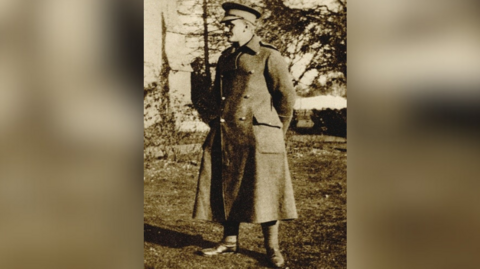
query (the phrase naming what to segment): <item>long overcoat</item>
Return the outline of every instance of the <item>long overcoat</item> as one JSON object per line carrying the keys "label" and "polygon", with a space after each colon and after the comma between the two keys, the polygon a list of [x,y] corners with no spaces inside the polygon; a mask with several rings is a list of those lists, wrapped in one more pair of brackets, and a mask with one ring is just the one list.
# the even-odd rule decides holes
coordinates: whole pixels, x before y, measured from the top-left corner
{"label": "long overcoat", "polygon": [[264,43],[255,35],[247,44],[239,48],[231,47],[225,50],[219,58],[214,86],[209,97],[209,108],[214,116],[210,123],[211,128],[203,145],[203,154],[198,181],[193,218],[220,222],[229,221],[259,223],[277,220],[296,219],[297,215],[291,178],[287,161],[284,136],[291,120],[296,95],[286,63],[281,55],[273,46]]}

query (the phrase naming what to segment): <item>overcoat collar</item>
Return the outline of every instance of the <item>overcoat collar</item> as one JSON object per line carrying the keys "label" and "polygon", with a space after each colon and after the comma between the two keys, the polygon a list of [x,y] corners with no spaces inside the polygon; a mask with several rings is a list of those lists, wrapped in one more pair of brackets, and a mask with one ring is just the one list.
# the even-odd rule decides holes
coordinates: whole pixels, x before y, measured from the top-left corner
{"label": "overcoat collar", "polygon": [[251,40],[244,45],[244,47],[248,49],[254,53],[254,54],[258,54],[260,50],[260,38],[258,36],[254,35]]}
{"label": "overcoat collar", "polygon": [[226,52],[227,55],[232,54],[236,52],[245,48],[247,50],[254,54],[258,54],[260,50],[260,39],[258,36],[254,35],[246,44],[239,48],[237,43],[234,45],[228,50]]}

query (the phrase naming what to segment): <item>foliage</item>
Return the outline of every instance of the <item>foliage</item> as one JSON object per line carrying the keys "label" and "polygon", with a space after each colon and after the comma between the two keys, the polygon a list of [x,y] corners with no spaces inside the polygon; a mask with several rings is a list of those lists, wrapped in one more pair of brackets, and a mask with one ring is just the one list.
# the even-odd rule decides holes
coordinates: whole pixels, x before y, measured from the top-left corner
{"label": "foliage", "polygon": [[336,109],[327,109],[319,110],[313,109],[309,117],[315,125],[311,128],[298,128],[296,125],[299,118],[298,113],[305,111],[297,111],[291,124],[291,129],[301,134],[320,134],[336,136],[341,137],[346,137],[347,133],[347,112],[346,107],[340,110]]}
{"label": "foliage", "polygon": [[346,137],[346,129],[347,125],[346,118],[346,108],[339,110],[335,109],[313,110],[312,117],[314,124],[313,131],[321,131],[325,134],[337,136]]}
{"label": "foliage", "polygon": [[[302,95],[314,95],[332,93],[335,89],[335,85],[346,84],[346,0],[337,0],[338,8],[332,9],[324,5],[316,5],[306,8],[298,8],[287,5],[285,0],[264,0],[254,3],[243,1],[247,4],[260,6],[263,10],[264,16],[260,22],[258,34],[263,40],[276,46],[282,54],[288,58],[290,72],[294,68],[298,68],[298,62],[304,62],[302,70],[294,82],[297,86],[304,76],[315,70],[315,77],[306,92],[298,92]],[[159,84],[144,90],[145,95],[153,95],[156,109],[158,110],[159,120],[156,124],[145,130],[144,147],[147,159],[162,156],[169,158],[178,158],[178,154],[172,146],[177,144],[195,134],[179,131],[177,123],[193,115],[193,109],[186,107],[179,107],[176,100],[172,100],[168,78],[171,71],[165,50],[163,46],[162,53],[162,65],[158,80]],[[209,111],[209,107],[202,107],[202,104],[209,104],[208,100],[202,100],[204,91],[209,91],[212,86],[212,79],[219,53],[229,45],[223,34],[223,26],[220,21],[224,14],[221,5],[224,0],[195,0],[197,6],[201,5],[203,24],[194,27],[199,30],[188,34],[203,39],[202,46],[196,49],[200,56],[196,57],[192,64],[193,71],[191,79],[192,87],[192,102],[203,117],[202,121],[209,122],[209,116],[202,112]],[[343,116],[331,114],[315,118],[313,132],[321,133],[333,131],[343,136],[346,132],[342,122],[338,122]],[[321,75],[342,74],[329,77],[328,83],[320,83],[318,79]],[[163,20],[162,26],[163,42],[164,46],[167,29]],[[329,116],[334,116],[335,120],[330,120]],[[151,148],[157,148],[156,152],[151,151]]]}
{"label": "foliage", "polygon": [[[347,75],[346,60],[346,0],[336,0],[336,9],[332,9],[328,6],[318,4],[311,7],[292,7],[287,5],[285,0],[275,0],[249,1],[245,0],[240,2],[261,8],[264,12],[257,33],[263,40],[275,46],[288,60],[291,73],[295,70],[296,75],[294,79],[295,86],[299,86],[300,81],[307,75],[314,77],[309,85],[302,85],[307,87],[307,94],[315,95],[329,93],[334,84],[338,84],[345,88]],[[223,26],[220,22],[224,12],[221,8],[221,0],[197,0],[202,2],[204,19],[203,30],[203,47],[198,49],[204,50],[203,59],[204,65],[199,67],[205,70],[206,82],[211,79],[211,72],[215,66],[216,56],[229,45],[223,35]],[[320,83],[319,78],[324,75],[328,81]]]}
{"label": "foliage", "polygon": [[290,68],[309,55],[311,58],[305,66],[299,77],[295,82],[298,83],[308,71],[317,70],[317,78],[322,74],[334,72],[341,72],[346,80],[347,75],[346,66],[346,2],[343,0],[337,0],[338,6],[338,11],[330,10],[328,6],[322,5],[305,9],[300,9],[288,7],[283,0],[265,0],[265,8],[268,12],[264,19],[264,23],[259,33],[266,41],[271,43],[276,46],[284,55],[290,59]]}
{"label": "foliage", "polygon": [[144,159],[147,160],[161,158],[177,160],[182,153],[182,148],[178,146],[195,135],[203,136],[194,132],[180,130],[181,122],[186,120],[195,118],[195,112],[192,107],[186,106],[181,104],[180,100],[178,100],[179,96],[175,94],[169,86],[169,75],[171,71],[165,47],[165,41],[167,30],[163,20],[162,39],[162,67],[157,79],[159,83],[155,83],[144,88],[144,102],[149,95],[154,98],[145,107],[147,110],[152,103],[156,111],[156,119],[153,125],[144,129]]}
{"label": "foliage", "polygon": [[197,143],[203,139],[206,134],[199,132],[195,132],[195,130],[183,131],[180,128],[180,123],[195,116],[195,111],[190,107],[182,107],[178,101],[178,100],[170,98],[168,99],[170,103],[168,106],[163,106],[167,99],[164,95],[160,95],[156,94],[154,99],[155,107],[158,112],[158,120],[151,126],[144,129],[144,158],[147,162],[149,160],[162,158],[177,161],[186,150],[179,145],[191,143]]}

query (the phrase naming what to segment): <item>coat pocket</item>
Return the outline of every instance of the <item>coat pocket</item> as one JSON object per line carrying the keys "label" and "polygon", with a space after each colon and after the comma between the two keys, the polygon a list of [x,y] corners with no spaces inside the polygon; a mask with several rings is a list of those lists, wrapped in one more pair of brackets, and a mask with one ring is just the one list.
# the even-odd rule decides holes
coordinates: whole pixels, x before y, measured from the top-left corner
{"label": "coat pocket", "polygon": [[282,128],[283,126],[282,122],[280,121],[279,117],[275,111],[269,110],[258,110],[253,113],[254,115],[254,125],[263,125],[273,127]]}
{"label": "coat pocket", "polygon": [[255,146],[257,151],[261,153],[281,153],[285,152],[285,144],[283,132],[280,126],[266,123],[260,123],[255,117],[253,128],[255,139]]}

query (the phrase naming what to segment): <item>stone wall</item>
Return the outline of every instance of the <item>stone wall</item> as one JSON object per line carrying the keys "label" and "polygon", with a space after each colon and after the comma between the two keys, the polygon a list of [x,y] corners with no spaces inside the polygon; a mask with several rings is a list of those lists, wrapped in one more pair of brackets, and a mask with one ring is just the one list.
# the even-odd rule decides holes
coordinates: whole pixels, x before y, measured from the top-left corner
{"label": "stone wall", "polygon": [[[201,56],[203,52],[199,49],[204,44],[201,38],[202,14],[202,7],[198,0],[144,0],[144,7],[144,100],[144,126],[148,127],[159,120],[160,115],[157,110],[160,87],[162,80],[160,76],[163,64],[167,61],[170,71],[164,82],[167,81],[170,94],[170,107],[175,110],[181,110],[191,103],[191,64],[195,58]],[[206,128],[199,122],[193,126],[199,125],[199,128]],[[192,126],[190,121],[187,125]]]}

